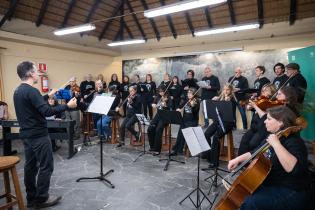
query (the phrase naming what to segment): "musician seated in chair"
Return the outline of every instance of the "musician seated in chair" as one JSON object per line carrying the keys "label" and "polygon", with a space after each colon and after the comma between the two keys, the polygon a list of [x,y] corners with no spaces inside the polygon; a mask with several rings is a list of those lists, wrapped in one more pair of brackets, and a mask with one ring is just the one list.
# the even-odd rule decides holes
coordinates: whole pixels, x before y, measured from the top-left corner
{"label": "musician seated in chair", "polygon": [[114,101],[107,115],[103,115],[102,118],[99,118],[96,125],[97,125],[97,128],[98,136],[104,136],[108,139],[110,139],[111,134],[110,123],[113,116],[119,114],[116,112],[116,108],[118,107],[120,100],[120,96],[117,89],[116,90],[116,86],[110,86],[108,89],[108,93],[105,95],[108,95],[112,97],[115,97]]}
{"label": "musician seated in chair", "polygon": [[185,142],[185,140],[183,134],[181,130],[182,129],[189,127],[193,127],[198,126],[199,117],[200,101],[197,95],[196,94],[197,90],[194,88],[189,88],[187,92],[187,100],[184,100],[176,111],[182,111],[183,109],[183,123],[180,127],[177,137],[176,142],[172,149],[173,150],[171,154],[172,156],[176,156],[178,154],[183,154],[183,149]]}
{"label": "musician seated in chair", "polygon": [[[285,106],[279,106],[273,108],[267,109],[267,118],[264,123],[266,124],[267,131],[271,133],[266,140],[271,147],[265,152],[267,154],[263,157],[270,159],[271,163],[271,169],[261,185],[255,190],[253,194],[247,197],[240,207],[241,210],[274,210],[285,210],[289,209],[294,210],[305,209],[309,201],[310,192],[309,194],[310,181],[307,169],[307,150],[302,139],[298,133],[288,133],[288,136],[284,135],[280,138],[278,137],[279,131],[287,130],[293,130],[291,126],[295,126],[297,117],[291,109]],[[247,152],[228,162],[228,169],[231,171],[235,169],[239,164],[251,158],[253,152]]]}
{"label": "musician seated in chair", "polygon": [[[159,155],[161,151],[162,137],[163,130],[164,128],[167,124],[162,122],[161,120],[158,113],[157,113],[151,122],[149,127],[148,128],[148,135],[150,147],[150,151],[154,152],[153,155]],[[158,92],[159,90],[159,95],[155,98],[152,104],[152,107],[157,109],[158,110],[170,110],[172,107],[172,101],[167,91],[165,86],[160,86]]]}
{"label": "musician seated in chair", "polygon": [[[220,149],[220,138],[231,131],[233,129],[234,123],[235,122],[226,122],[224,121],[222,122],[224,127],[225,133],[222,129],[218,121],[214,120],[212,124],[207,128],[205,132],[205,136],[208,142],[211,147],[211,151],[208,151],[203,154],[208,159],[210,163],[209,168],[214,168],[218,167],[219,163]],[[235,97],[233,93],[233,86],[231,85],[225,85],[220,95],[218,96],[213,97],[212,100],[223,101],[232,101],[232,107],[236,106]],[[212,140],[212,144],[211,141],[211,137],[213,137]]]}
{"label": "musician seated in chair", "polygon": [[[238,151],[238,155],[240,155],[250,151],[257,147],[267,136],[269,134],[265,127],[264,120],[266,119],[266,115],[264,116],[259,116],[259,115],[256,111],[254,106],[253,105],[254,102],[249,102],[247,109],[251,109],[255,110],[255,114],[253,115],[249,130],[243,135],[241,141],[240,146]],[[264,85],[260,93],[261,97],[264,97],[268,99],[276,92],[275,87],[275,86],[271,84],[266,84],[268,85]]]}
{"label": "musician seated in chair", "polygon": [[[126,100],[127,106],[127,110],[126,117],[123,121],[120,127],[119,134],[119,144],[116,146],[119,147],[124,146],[125,132],[126,127],[131,133],[133,135],[136,137],[136,141],[140,141],[141,136],[141,132],[136,132],[134,128],[134,124],[138,122],[136,115],[141,113],[141,100],[140,95],[137,94],[137,85],[133,85],[129,87],[129,92],[130,94]],[[116,111],[120,110],[117,106]],[[122,103],[119,107],[123,105]]]}

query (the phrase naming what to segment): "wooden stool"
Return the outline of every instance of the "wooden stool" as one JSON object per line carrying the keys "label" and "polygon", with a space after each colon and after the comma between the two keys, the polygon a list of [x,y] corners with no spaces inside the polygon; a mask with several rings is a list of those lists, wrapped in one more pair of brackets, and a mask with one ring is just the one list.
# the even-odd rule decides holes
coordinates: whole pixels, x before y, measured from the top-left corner
{"label": "wooden stool", "polygon": [[[5,157],[0,157],[0,173],[4,173],[4,183],[5,193],[1,195],[0,194],[0,199],[5,198],[6,198],[6,203],[0,206],[0,210],[8,209],[10,210],[14,209],[11,207],[18,204],[19,210],[25,210],[22,194],[21,192],[18,178],[15,165],[20,161],[19,157],[13,156],[3,156]],[[9,172],[11,172],[12,179],[14,186],[16,195],[12,195],[11,192],[10,183]]]}
{"label": "wooden stool", "polygon": [[110,143],[113,144],[119,143],[118,142],[118,137],[120,126],[119,120],[119,116],[114,116],[111,121],[111,130],[112,136],[111,134],[111,139]]}
{"label": "wooden stool", "polygon": [[[234,148],[233,135],[231,130],[229,133],[228,133],[220,139],[220,160],[227,161],[228,161],[234,158]],[[227,141],[227,146],[224,146],[224,142],[225,138]]]}
{"label": "wooden stool", "polygon": [[167,124],[164,128],[162,136],[162,145],[161,150],[164,151],[168,151],[169,149],[169,135],[171,135],[171,129],[169,124]]}

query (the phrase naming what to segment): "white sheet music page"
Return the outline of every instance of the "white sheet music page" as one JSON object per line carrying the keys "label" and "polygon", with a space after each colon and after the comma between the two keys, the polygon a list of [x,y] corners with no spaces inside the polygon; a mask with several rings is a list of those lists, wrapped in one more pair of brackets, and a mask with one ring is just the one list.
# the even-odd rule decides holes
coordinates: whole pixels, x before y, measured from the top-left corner
{"label": "white sheet music page", "polygon": [[115,99],[115,97],[99,95],[97,95],[93,100],[89,106],[87,112],[102,114],[107,115],[107,114]]}
{"label": "white sheet music page", "polygon": [[210,149],[210,147],[205,137],[201,128],[202,127],[190,127],[188,128],[182,129],[182,132],[187,144],[189,149],[192,156],[195,156],[201,153]]}
{"label": "white sheet music page", "polygon": [[198,141],[201,148],[202,153],[203,152],[211,149],[206,139],[203,131],[201,127],[199,126],[197,127],[193,127],[193,130],[196,136]]}

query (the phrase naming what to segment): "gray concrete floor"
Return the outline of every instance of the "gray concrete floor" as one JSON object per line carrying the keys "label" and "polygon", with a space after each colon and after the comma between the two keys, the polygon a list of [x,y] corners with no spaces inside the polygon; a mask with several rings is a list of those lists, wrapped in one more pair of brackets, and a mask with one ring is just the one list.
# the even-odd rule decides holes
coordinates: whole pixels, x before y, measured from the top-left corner
{"label": "gray concrete floor", "polygon": [[[64,140],[62,143],[58,142],[61,147],[54,155],[55,169],[51,179],[50,194],[59,195],[63,196],[62,201],[56,206],[48,209],[68,210],[72,209],[81,210],[98,210],[100,209],[113,210],[186,210],[195,209],[189,198],[179,206],[179,202],[190,192],[196,187],[197,165],[197,157],[186,158],[182,156],[175,157],[186,162],[186,164],[171,162],[168,171],[163,171],[166,161],[160,162],[158,157],[147,154],[139,158],[137,162],[133,162],[143,148],[126,146],[123,148],[116,148],[115,145],[105,144],[103,153],[104,157],[104,172],[114,168],[114,172],[107,177],[115,186],[114,190],[110,188],[105,184],[96,180],[77,182],[75,180],[81,177],[91,177],[98,176],[100,171],[100,144],[95,144],[88,147],[84,147],[71,159],[66,159],[67,155],[67,145]],[[23,194],[25,195],[25,190],[23,182],[23,174],[24,152],[22,142],[18,140],[13,141],[13,149],[16,149],[21,160],[17,167],[19,178],[21,185]],[[211,174],[201,171],[200,174],[200,186],[205,193],[208,193],[211,184],[203,180]],[[221,185],[220,187],[211,191],[208,197],[212,202],[217,193],[225,191]],[[240,131],[235,131],[234,136],[236,147],[239,143]],[[207,201],[203,201],[203,209],[209,209],[210,205]],[[207,167],[207,161],[201,160],[201,167]],[[0,191],[3,191],[2,175],[0,178]],[[196,200],[196,194],[192,194],[192,199]],[[91,139],[97,141],[97,137]],[[162,157],[166,156],[166,153],[160,156]],[[224,168],[226,164],[222,162]]]}

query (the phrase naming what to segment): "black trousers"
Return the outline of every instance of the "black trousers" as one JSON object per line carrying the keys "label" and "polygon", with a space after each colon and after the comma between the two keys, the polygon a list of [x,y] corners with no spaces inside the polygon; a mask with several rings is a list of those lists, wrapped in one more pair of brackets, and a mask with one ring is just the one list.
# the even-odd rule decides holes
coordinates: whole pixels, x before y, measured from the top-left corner
{"label": "black trousers", "polygon": [[162,140],[163,129],[167,124],[164,123],[160,120],[158,115],[155,115],[155,116],[151,122],[149,127],[148,128],[148,137],[151,150],[153,150],[157,152],[161,152]]}
{"label": "black trousers", "polygon": [[[232,122],[223,122],[223,125],[225,129],[225,131],[224,133],[217,121],[215,121],[206,129],[205,134],[205,136],[212,150],[205,152],[205,154],[204,154],[209,161],[216,167],[219,165],[220,147],[220,138],[222,138],[225,134],[229,132],[233,129],[234,123]],[[212,143],[211,140],[211,136],[212,138]]]}
{"label": "black trousers", "polygon": [[[24,139],[25,158],[24,173],[24,183],[26,188],[27,200],[29,202],[35,201],[38,202],[44,202],[48,199],[49,195],[50,180],[54,169],[53,155],[52,150],[51,141],[48,135],[42,137],[36,138],[32,138]],[[37,176],[37,181],[35,180]]]}
{"label": "black trousers", "polygon": [[127,128],[132,134],[132,135],[136,136],[137,134],[137,133],[134,128],[134,124],[138,122],[138,120],[136,116],[137,115],[133,115],[131,116],[126,116],[126,117],[122,123],[120,127],[119,136],[121,144],[123,141],[124,143],[125,135],[125,129]]}
{"label": "black trousers", "polygon": [[177,137],[176,142],[172,149],[175,153],[183,153],[183,149],[185,144],[185,139],[181,130],[182,129],[190,127],[193,127],[198,126],[198,122],[192,121],[186,121],[188,122],[184,122],[180,127]]}
{"label": "black trousers", "polygon": [[153,117],[153,110],[152,105],[153,101],[152,99],[148,99],[144,97],[142,103],[143,101],[143,114],[147,117],[148,117],[147,112],[149,109],[149,116],[151,120]]}

